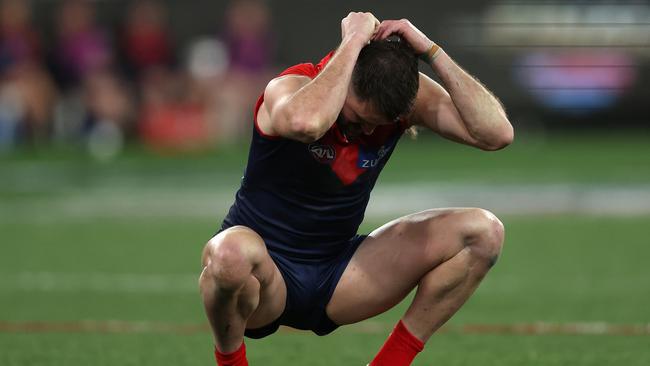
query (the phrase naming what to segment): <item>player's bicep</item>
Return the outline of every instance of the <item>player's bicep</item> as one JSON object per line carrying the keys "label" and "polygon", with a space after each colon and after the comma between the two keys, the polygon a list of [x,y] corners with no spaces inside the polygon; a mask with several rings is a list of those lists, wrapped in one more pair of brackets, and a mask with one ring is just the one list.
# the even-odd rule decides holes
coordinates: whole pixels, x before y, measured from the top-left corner
{"label": "player's bicep", "polygon": [[471,136],[464,123],[461,116],[447,91],[440,85],[424,74],[420,73],[420,84],[416,100],[412,118],[413,124],[419,125],[427,128],[435,132],[448,139],[473,146],[477,146],[478,142]]}
{"label": "player's bicep", "polygon": [[258,127],[264,134],[275,136],[281,136],[290,137],[292,133],[291,121],[288,115],[286,107],[292,96],[304,86],[312,80],[309,77],[300,75],[286,75],[271,80],[267,86],[264,93],[264,101],[258,113],[257,121]]}

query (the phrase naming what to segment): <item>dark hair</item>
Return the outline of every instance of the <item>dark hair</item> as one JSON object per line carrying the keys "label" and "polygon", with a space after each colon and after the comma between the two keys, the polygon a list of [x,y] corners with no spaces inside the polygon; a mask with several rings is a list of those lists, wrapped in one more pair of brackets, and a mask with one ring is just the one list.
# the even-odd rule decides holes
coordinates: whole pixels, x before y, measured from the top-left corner
{"label": "dark hair", "polygon": [[387,118],[392,121],[409,112],[413,107],[419,86],[418,59],[410,45],[406,42],[398,38],[389,38],[388,40],[372,41],[362,49],[355,66],[352,76],[352,87],[357,96],[364,101],[369,101]]}

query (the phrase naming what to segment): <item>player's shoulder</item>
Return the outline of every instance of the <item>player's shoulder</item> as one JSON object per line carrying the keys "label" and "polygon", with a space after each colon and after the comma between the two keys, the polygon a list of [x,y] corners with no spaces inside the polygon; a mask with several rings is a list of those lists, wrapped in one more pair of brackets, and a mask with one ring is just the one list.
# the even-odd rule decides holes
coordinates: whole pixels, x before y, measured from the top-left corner
{"label": "player's shoulder", "polygon": [[265,92],[265,98],[269,98],[269,94],[273,95],[278,93],[282,94],[286,92],[291,92],[296,90],[312,80],[319,73],[316,65],[309,63],[300,63],[287,68],[280,73],[267,84]]}
{"label": "player's shoulder", "polygon": [[270,81],[267,85],[264,92],[264,100],[274,100],[281,96],[289,94],[291,95],[296,92],[313,79],[305,75],[289,74],[286,75],[278,76]]}
{"label": "player's shoulder", "polygon": [[287,68],[280,73],[277,77],[290,76],[303,76],[308,77],[313,79],[317,75],[319,71],[316,65],[312,63],[298,63],[300,64],[293,65]]}
{"label": "player's shoulder", "polygon": [[312,79],[316,77],[325,67],[334,55],[335,51],[331,51],[321,59],[317,64],[306,62],[293,65],[283,70],[278,76],[279,77],[290,75],[296,75],[308,77]]}

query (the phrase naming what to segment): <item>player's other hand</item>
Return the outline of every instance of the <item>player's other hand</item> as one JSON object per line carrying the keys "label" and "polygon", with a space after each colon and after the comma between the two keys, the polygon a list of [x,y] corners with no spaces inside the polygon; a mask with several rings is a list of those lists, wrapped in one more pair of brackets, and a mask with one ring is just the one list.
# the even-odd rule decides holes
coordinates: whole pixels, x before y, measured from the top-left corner
{"label": "player's other hand", "polygon": [[373,37],[373,40],[382,40],[394,34],[398,35],[412,46],[416,54],[423,54],[429,51],[429,49],[435,44],[426,35],[414,26],[411,22],[406,19],[399,20],[386,20],[381,22]]}
{"label": "player's other hand", "polygon": [[341,21],[342,39],[346,39],[348,37],[353,37],[359,40],[364,45],[370,41],[375,33],[380,24],[379,20],[372,14],[368,12],[350,12],[348,16]]}

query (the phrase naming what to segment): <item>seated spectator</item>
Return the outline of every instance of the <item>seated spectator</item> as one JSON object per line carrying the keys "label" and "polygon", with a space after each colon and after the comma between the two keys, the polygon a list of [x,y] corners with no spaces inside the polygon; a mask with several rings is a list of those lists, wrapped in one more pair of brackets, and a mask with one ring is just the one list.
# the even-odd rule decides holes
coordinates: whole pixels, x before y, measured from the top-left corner
{"label": "seated spectator", "polygon": [[142,139],[149,148],[159,152],[186,151],[204,149],[212,146],[212,132],[206,121],[204,100],[192,80],[183,74],[176,74],[162,68],[150,70],[143,81],[143,98],[139,122],[139,128]]}
{"label": "seated spectator", "polygon": [[92,3],[88,0],[65,0],[59,10],[57,22],[58,34],[58,40],[56,50],[56,64],[60,80],[64,86],[75,88],[81,85],[85,77],[93,72],[106,69],[112,66],[114,56],[109,37],[107,32],[95,23],[95,11]]}
{"label": "seated spectator", "polygon": [[150,68],[171,65],[173,60],[172,54],[173,50],[172,42],[167,30],[168,26],[165,9],[160,2],[153,0],[137,0],[132,5],[129,10],[121,39],[124,57],[130,74],[137,77]]}
{"label": "seated spectator", "polygon": [[62,138],[81,138],[88,148],[92,155],[100,159],[108,159],[120,152],[126,132],[133,124],[134,108],[133,99],[126,85],[114,70],[115,57],[109,33],[95,22],[95,3],[88,0],[65,0],[59,9],[57,23],[57,33],[58,39],[55,62],[60,82],[65,90],[65,95],[59,104],[56,122],[56,130],[60,132]]}
{"label": "seated spectator", "polygon": [[220,124],[220,135],[223,140],[228,141],[246,136],[252,127],[250,106],[254,104],[259,92],[271,77],[270,68],[274,51],[270,10],[265,0],[232,0],[226,13],[225,26],[223,33],[223,39],[229,55],[229,69],[222,83],[214,92],[219,96]]}
{"label": "seated spectator", "polygon": [[49,136],[50,124],[50,119],[56,95],[56,89],[48,73],[44,70],[40,38],[31,22],[31,10],[27,1],[23,0],[4,0],[0,4],[0,148],[13,146],[18,140],[23,140],[33,143],[40,143],[46,141]]}

